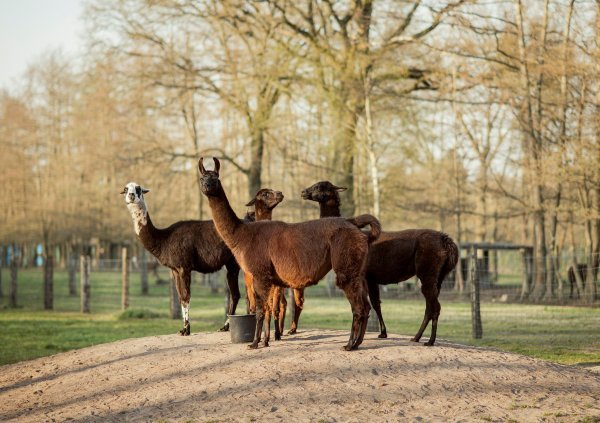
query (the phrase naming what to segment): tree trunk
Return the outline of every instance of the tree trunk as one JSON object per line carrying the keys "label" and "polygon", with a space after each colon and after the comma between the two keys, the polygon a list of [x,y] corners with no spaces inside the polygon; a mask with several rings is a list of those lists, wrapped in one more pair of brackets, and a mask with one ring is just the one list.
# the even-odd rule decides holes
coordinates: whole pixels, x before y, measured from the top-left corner
{"label": "tree trunk", "polygon": [[53,277],[54,257],[50,251],[50,253],[46,252],[46,258],[44,264],[44,310],[53,310]]}
{"label": "tree trunk", "polygon": [[68,276],[69,296],[77,296],[77,289],[76,274],[77,262],[75,253],[71,245],[67,261],[68,271]]}
{"label": "tree trunk", "polygon": [[531,256],[528,249],[521,249],[522,265],[522,286],[521,291],[520,300],[523,301],[529,298],[530,292],[530,272],[529,270],[531,266],[530,261],[531,263]]}
{"label": "tree trunk", "polygon": [[18,270],[18,266],[16,254],[15,247],[14,243],[11,248],[10,265],[10,271],[11,281],[9,293],[9,305],[12,309],[17,307],[17,290]]}
{"label": "tree trunk", "polygon": [[356,118],[353,113],[344,110],[341,114],[340,128],[334,137],[333,162],[333,166],[338,175],[333,183],[348,188],[345,192],[341,193],[341,209],[340,211],[342,216],[353,216],[355,213],[355,202],[354,198],[355,194],[354,183],[354,158],[356,143]]}
{"label": "tree trunk", "polygon": [[253,198],[262,187],[261,177],[262,171],[262,161],[264,149],[264,132],[261,130],[257,130],[255,134],[253,134],[251,142],[251,158],[249,170],[247,175],[248,177],[248,198]]}
{"label": "tree trunk", "polygon": [[557,241],[556,237],[558,224],[558,209],[560,206],[561,198],[562,184],[558,183],[557,192],[554,199],[555,203],[554,203],[550,217],[549,235],[550,239],[547,258],[546,290],[544,297],[545,300],[552,300],[554,297],[554,291],[557,284],[557,280],[559,277],[559,270],[556,266],[556,262],[554,259],[554,254],[556,253]]}
{"label": "tree trunk", "polygon": [[370,97],[370,76],[368,73],[365,78],[365,122],[366,148],[368,156],[369,166],[371,177],[371,182],[373,193],[373,215],[378,218],[380,218],[380,194],[378,168],[376,155],[374,149],[373,128]]}
{"label": "tree trunk", "polygon": [[90,283],[91,257],[88,255],[82,255],[80,258],[80,280],[81,286],[80,290],[81,300],[81,309],[80,307],[82,313],[90,313],[90,290],[91,292]]}

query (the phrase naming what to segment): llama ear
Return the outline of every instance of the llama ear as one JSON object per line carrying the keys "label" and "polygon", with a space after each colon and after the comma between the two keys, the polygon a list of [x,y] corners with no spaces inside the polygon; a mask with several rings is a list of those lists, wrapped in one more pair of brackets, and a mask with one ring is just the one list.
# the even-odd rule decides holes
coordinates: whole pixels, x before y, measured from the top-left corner
{"label": "llama ear", "polygon": [[334,186],[334,189],[338,192],[342,192],[347,190],[347,188],[345,187],[340,187]]}
{"label": "llama ear", "polygon": [[203,165],[203,158],[202,156],[199,160],[198,165],[199,170],[202,175],[204,175],[206,174],[206,170]]}
{"label": "llama ear", "polygon": [[252,199],[249,203],[246,204],[247,207],[254,205],[256,201],[256,198]]}
{"label": "llama ear", "polygon": [[219,174],[220,166],[220,161],[215,157],[213,157],[214,165],[215,165],[214,170],[217,174]]}
{"label": "llama ear", "polygon": [[141,187],[143,195],[144,194],[145,194],[149,192],[150,192],[150,190],[145,188]]}
{"label": "llama ear", "polygon": [[127,192],[127,188],[126,187],[124,188],[123,189],[120,193],[121,194],[126,194]]}

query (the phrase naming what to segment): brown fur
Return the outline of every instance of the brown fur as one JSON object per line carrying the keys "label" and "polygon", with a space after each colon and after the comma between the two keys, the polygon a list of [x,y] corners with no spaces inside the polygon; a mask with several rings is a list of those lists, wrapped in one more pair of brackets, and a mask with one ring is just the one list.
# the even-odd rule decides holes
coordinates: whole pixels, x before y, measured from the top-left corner
{"label": "brown fur", "polygon": [[[257,348],[260,340],[264,319],[264,308],[272,285],[299,289],[316,284],[332,268],[336,273],[336,285],[343,290],[351,305],[353,316],[352,330],[345,350],[356,349],[362,342],[370,309],[364,272],[368,249],[368,236],[358,229],[356,225],[344,218],[330,218],[292,224],[276,221],[262,221],[244,224],[233,212],[219,180],[220,162],[215,158],[215,171],[206,171],[201,157],[199,164],[203,194],[207,195],[215,224],[220,235],[230,248],[243,270],[252,274],[254,279],[253,283],[256,296],[256,327],[254,340],[250,347]],[[371,236],[375,236],[380,227],[378,220],[371,216],[358,216],[357,220],[362,225],[370,224]]]}
{"label": "brown fur", "polygon": [[[146,225],[142,226],[138,237],[144,246],[160,263],[170,269],[175,282],[181,305],[189,304],[191,296],[191,272],[196,271],[202,273],[213,273],[225,266],[227,270],[227,278],[229,301],[228,314],[234,314],[240,297],[238,282],[238,277],[240,269],[231,252],[220,237],[212,221],[179,221],[166,228],[155,228],[148,212]],[[190,335],[190,321],[184,321],[184,328],[178,332],[182,335]],[[226,332],[229,328],[229,323],[227,322],[220,330]]]}
{"label": "brown fur", "polygon": [[[416,275],[420,280],[422,285],[421,289],[426,301],[425,315],[420,328],[411,341],[418,342],[430,320],[432,324],[431,336],[426,345],[434,345],[437,331],[437,324],[441,308],[438,299],[440,288],[445,277],[455,266],[458,260],[458,248],[447,234],[429,229],[412,229],[396,232],[382,232],[379,238],[370,245],[366,270],[366,277],[371,303],[378,316],[381,332],[379,338],[387,338],[387,332],[382,316],[379,289],[378,285],[385,285],[404,281]],[[335,186],[327,181],[321,181],[302,191],[302,198],[320,203],[321,215],[339,214],[339,191],[344,189]],[[297,327],[300,310],[292,323]],[[303,304],[303,298],[299,301]]]}
{"label": "brown fur", "polygon": [[[246,204],[246,206],[254,206],[255,210],[252,216],[248,213],[244,222],[249,223],[255,221],[272,220],[272,213],[274,208],[285,198],[281,192],[263,188],[257,192],[253,200]],[[267,303],[265,318],[265,324],[267,329],[267,333],[270,333],[270,323],[271,315],[274,315],[275,325],[275,339],[280,340],[284,325],[287,302],[284,293],[284,288],[273,286],[269,294],[269,299]],[[248,293],[249,307],[249,313],[256,313],[256,305],[252,275],[244,271],[244,279]],[[265,338],[264,343],[269,344],[268,334]]]}

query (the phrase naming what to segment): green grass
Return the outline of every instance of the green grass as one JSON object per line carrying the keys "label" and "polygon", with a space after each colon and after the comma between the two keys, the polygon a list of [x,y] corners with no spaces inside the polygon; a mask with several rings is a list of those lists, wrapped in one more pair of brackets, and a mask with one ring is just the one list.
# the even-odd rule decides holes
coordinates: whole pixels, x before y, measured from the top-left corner
{"label": "green grass", "polygon": [[[128,338],[175,333],[180,329],[180,321],[168,318],[169,286],[150,284],[149,296],[140,295],[139,275],[131,274],[130,307],[124,314],[120,308],[120,273],[93,273],[91,284],[91,315],[79,314],[79,298],[68,296],[66,272],[55,272],[55,311],[43,311],[42,274],[38,269],[19,272],[18,309],[8,309],[6,296],[0,300],[0,364],[7,364],[92,345]],[[470,304],[463,302],[442,300],[442,312],[438,328],[438,339],[465,344],[491,347],[566,364],[600,363],[600,308],[487,303],[481,303],[484,339],[472,340],[471,335]],[[308,288],[300,328],[324,328],[349,330],[351,321],[350,306],[344,298],[316,297],[314,290]],[[195,283],[192,287],[191,320],[193,332],[215,331],[224,323],[224,293],[211,294],[209,289]],[[384,299],[382,308],[389,332],[412,336],[419,327],[424,311],[424,301],[419,298],[407,300]],[[3,290],[6,295],[8,274],[3,272]],[[246,309],[243,299],[238,308],[239,313]]]}

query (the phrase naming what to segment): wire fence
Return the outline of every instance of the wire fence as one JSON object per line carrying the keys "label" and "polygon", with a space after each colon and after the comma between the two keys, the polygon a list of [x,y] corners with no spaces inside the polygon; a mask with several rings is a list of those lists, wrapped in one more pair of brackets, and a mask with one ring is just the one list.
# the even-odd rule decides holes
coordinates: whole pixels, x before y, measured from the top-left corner
{"label": "wire fence", "polygon": [[[592,259],[589,254],[581,253],[574,256],[567,253],[556,256],[549,256],[547,261],[561,264],[555,267],[547,266],[542,272],[542,277],[538,279],[534,256],[526,255],[519,251],[486,252],[481,251],[476,260],[474,277],[478,281],[482,302],[504,302],[508,303],[523,302],[549,304],[595,304],[598,299],[598,266],[587,265]],[[469,301],[471,277],[469,273],[469,263],[468,250],[463,249],[459,266],[447,276],[442,285],[440,297],[446,300],[461,301]],[[414,276],[406,281],[380,286],[381,297],[403,299],[419,298],[421,285],[418,277]],[[142,273],[142,266],[146,266],[151,283],[161,284],[168,283],[170,278],[169,270],[152,259],[143,262],[135,258],[129,259],[129,269],[134,274]],[[226,289],[225,269],[211,274],[193,273],[193,284],[207,287],[216,293]],[[309,288],[310,295],[320,297],[344,297],[343,292],[335,287],[335,274],[330,271],[320,283]],[[120,272],[122,268],[122,259],[99,259],[91,261],[91,272]],[[544,286],[536,289],[535,280],[544,280]],[[240,286],[243,292],[244,286],[240,271]],[[577,263],[577,274],[573,271]],[[458,274],[460,265],[461,276]],[[540,289],[544,292],[539,294]]]}

